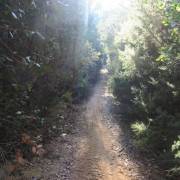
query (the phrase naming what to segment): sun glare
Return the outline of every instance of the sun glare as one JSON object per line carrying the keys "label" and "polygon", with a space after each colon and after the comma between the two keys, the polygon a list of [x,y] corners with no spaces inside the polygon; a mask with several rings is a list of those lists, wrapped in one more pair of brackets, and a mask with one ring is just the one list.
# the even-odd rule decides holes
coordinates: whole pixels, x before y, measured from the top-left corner
{"label": "sun glare", "polygon": [[131,0],[90,0],[91,4],[92,9],[93,8],[98,8],[96,7],[101,8],[98,10],[106,11],[110,11],[119,7],[124,7],[126,8],[130,6],[131,4]]}
{"label": "sun glare", "polygon": [[103,10],[108,10],[113,9],[118,5],[118,1],[116,0],[103,0],[105,1],[101,1],[101,6]]}

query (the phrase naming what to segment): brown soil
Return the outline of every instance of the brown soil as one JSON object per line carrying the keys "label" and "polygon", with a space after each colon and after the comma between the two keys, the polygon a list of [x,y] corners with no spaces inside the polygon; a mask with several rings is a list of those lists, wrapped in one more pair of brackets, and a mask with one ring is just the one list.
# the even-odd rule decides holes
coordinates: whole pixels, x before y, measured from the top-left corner
{"label": "brown soil", "polygon": [[70,179],[75,180],[126,180],[155,179],[159,180],[163,178],[156,174],[150,163],[147,165],[142,163],[142,160],[135,160],[134,152],[126,151],[129,142],[128,141],[124,143],[125,137],[126,136],[121,128],[114,120],[109,110],[109,106],[113,100],[113,96],[108,91],[107,87],[106,74],[106,70],[102,70],[102,76],[101,80],[97,86],[95,87],[93,95],[86,105],[86,111],[83,112],[83,116],[80,127],[80,133],[78,138],[77,149],[75,156],[75,163],[72,169],[72,174]]}

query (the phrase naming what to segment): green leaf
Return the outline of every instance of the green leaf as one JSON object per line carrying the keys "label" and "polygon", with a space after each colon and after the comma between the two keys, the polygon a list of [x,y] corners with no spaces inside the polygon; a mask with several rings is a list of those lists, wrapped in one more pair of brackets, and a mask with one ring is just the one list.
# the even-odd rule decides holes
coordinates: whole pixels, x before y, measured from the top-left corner
{"label": "green leaf", "polygon": [[165,7],[165,2],[159,2],[158,5],[157,5],[160,10],[163,10]]}
{"label": "green leaf", "polygon": [[169,26],[169,22],[168,19],[164,19],[162,22],[163,25],[165,26]]}
{"label": "green leaf", "polygon": [[177,4],[176,9],[177,12],[180,12],[180,4]]}
{"label": "green leaf", "polygon": [[170,58],[163,54],[159,56],[156,60],[156,61],[163,62],[168,60]]}

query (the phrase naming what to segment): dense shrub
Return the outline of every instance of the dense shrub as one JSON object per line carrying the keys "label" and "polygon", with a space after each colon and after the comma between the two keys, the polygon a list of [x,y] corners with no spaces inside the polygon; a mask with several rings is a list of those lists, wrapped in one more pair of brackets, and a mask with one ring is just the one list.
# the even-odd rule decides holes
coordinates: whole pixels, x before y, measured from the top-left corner
{"label": "dense shrub", "polygon": [[[7,153],[13,150],[19,142],[21,134],[28,131],[40,131],[47,130],[47,126],[46,119],[48,110],[54,103],[71,104],[76,99],[84,98],[90,85],[97,77],[100,66],[99,59],[100,54],[96,48],[92,44],[87,37],[87,31],[90,25],[87,22],[87,1],[81,0],[79,2],[70,0],[66,1],[30,0],[0,0],[0,77],[1,81],[0,86],[0,140],[0,149],[8,150]],[[48,123],[49,130],[51,129],[54,122]]]}
{"label": "dense shrub", "polygon": [[[100,30],[103,34],[102,39],[109,57],[109,67],[111,75],[111,87],[114,94],[121,103],[126,103],[128,102],[131,109],[131,116],[129,116],[134,123],[131,126],[134,133],[136,142],[141,148],[150,150],[159,157],[163,157],[163,160],[168,168],[172,167],[173,165],[180,166],[179,161],[173,160],[173,154],[171,150],[171,145],[176,158],[178,158],[179,147],[177,138],[179,134],[180,126],[180,122],[179,118],[180,113],[179,109],[180,101],[180,56],[179,52],[180,40],[180,20],[180,3],[176,0],[171,1],[157,0],[150,0],[146,1],[138,1],[135,8],[127,22],[124,22],[127,18],[127,16],[124,17],[124,21],[118,23],[117,19],[113,19],[113,22],[106,22],[113,29],[113,33],[106,30]],[[121,18],[120,14],[116,14],[117,17]],[[107,29],[104,24],[101,28]],[[111,37],[111,42],[107,40]],[[173,163],[169,166],[170,161]]]}

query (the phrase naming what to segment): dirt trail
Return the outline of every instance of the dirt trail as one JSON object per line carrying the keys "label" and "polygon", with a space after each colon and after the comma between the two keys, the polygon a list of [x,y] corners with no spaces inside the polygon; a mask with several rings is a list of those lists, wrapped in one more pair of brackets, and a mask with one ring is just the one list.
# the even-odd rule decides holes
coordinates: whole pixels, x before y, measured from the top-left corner
{"label": "dirt trail", "polygon": [[[123,129],[119,118],[116,120],[112,115],[114,114],[109,111],[113,101],[113,97],[107,90],[106,69],[102,70],[101,79],[94,89],[93,94],[86,104],[81,107],[79,117],[75,119],[77,123],[73,133],[56,138],[49,144],[45,147],[49,152],[47,157],[33,161],[33,167],[29,167],[22,171],[23,179],[44,180],[164,180],[155,170],[149,161],[150,160],[145,161],[141,154],[136,152],[130,142],[130,139],[127,131]],[[19,180],[21,178],[15,178]]]}
{"label": "dirt trail", "polygon": [[119,157],[118,156],[118,142],[116,138],[118,138],[118,133],[115,137],[107,126],[105,119],[105,111],[104,113],[106,103],[106,99],[107,93],[105,88],[104,81],[101,81],[96,87],[93,95],[87,104],[86,109],[84,113],[84,120],[83,124],[84,128],[84,134],[81,138],[76,156],[77,162],[76,160],[74,172],[72,179],[77,180],[94,180],[98,179],[113,180],[126,180],[131,179],[124,173],[122,168],[118,162]]}
{"label": "dirt trail", "polygon": [[97,85],[94,90],[93,96],[91,97],[86,106],[86,110],[83,114],[80,133],[78,140],[77,149],[75,156],[75,163],[73,167],[72,180],[116,180],[151,179],[160,179],[159,177],[153,178],[151,170],[147,167],[145,168],[143,164],[139,162],[133,160],[124,150],[125,149],[124,144],[121,144],[120,138],[124,135],[122,131],[117,124],[112,121],[112,117],[109,112],[108,107],[108,100],[112,98],[111,94],[109,94],[107,90],[106,79],[106,70],[102,70],[102,76],[101,81]]}

